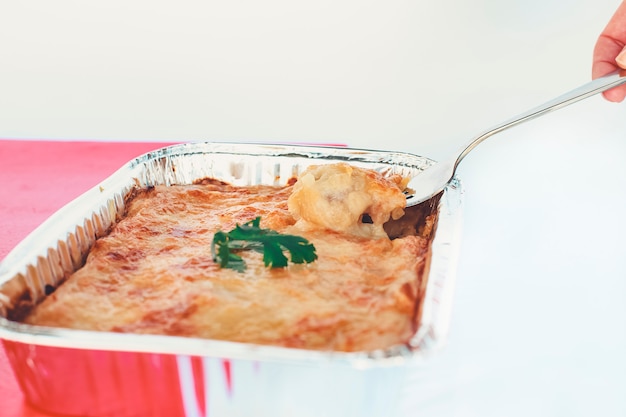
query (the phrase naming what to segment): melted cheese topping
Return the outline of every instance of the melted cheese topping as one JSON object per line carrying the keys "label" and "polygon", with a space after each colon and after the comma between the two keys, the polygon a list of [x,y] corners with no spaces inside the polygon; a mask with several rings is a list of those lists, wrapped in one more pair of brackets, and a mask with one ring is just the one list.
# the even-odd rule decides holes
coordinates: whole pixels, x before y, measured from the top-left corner
{"label": "melted cheese topping", "polygon": [[[128,204],[126,216],[113,227],[109,235],[98,240],[87,257],[86,264],[72,275],[28,315],[24,322],[40,325],[92,330],[185,336],[301,348],[346,351],[373,350],[407,342],[415,332],[426,281],[423,277],[429,245],[428,240],[419,236],[408,236],[393,240],[385,238],[374,239],[321,227],[303,227],[289,210],[287,201],[292,192],[292,186],[280,188],[266,186],[236,187],[213,181],[186,186],[159,186],[139,192]],[[316,246],[318,259],[311,264],[270,270],[263,265],[262,255],[252,251],[241,252],[249,268],[243,273],[220,268],[212,260],[210,248],[213,235],[218,230],[227,230],[261,215],[261,227],[303,236]],[[389,208],[370,210],[378,222]],[[429,235],[433,220],[429,218],[427,226]],[[326,202],[317,209],[334,206]]]}
{"label": "melted cheese topping", "polygon": [[[403,178],[397,176],[386,178],[376,171],[363,169],[344,163],[315,166],[307,168],[300,176],[288,201],[289,209],[304,228],[327,228],[334,231],[348,233],[368,237],[387,237],[382,225],[391,218],[398,219],[404,214],[403,209],[406,205],[406,199],[400,187]],[[368,215],[373,223],[366,223],[362,221],[364,215]]]}

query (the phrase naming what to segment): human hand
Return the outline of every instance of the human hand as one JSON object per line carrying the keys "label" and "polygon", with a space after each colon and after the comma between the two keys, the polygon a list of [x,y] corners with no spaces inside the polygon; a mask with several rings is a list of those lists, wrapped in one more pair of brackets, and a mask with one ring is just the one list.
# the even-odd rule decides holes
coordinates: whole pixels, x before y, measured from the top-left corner
{"label": "human hand", "polygon": [[[626,70],[626,0],[624,0],[620,5],[597,40],[593,53],[592,80],[599,77],[621,68]],[[622,102],[626,96],[626,85],[622,85],[604,92],[603,95],[607,100],[614,102]]]}

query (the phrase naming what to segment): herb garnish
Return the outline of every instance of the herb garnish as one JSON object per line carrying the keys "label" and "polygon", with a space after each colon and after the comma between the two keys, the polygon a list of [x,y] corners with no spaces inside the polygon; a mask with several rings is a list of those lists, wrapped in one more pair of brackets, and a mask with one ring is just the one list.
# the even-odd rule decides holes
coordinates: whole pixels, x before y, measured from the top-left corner
{"label": "herb garnish", "polygon": [[242,272],[247,268],[243,258],[233,252],[244,250],[254,250],[263,254],[264,265],[274,268],[286,267],[288,263],[287,257],[283,254],[283,250],[288,250],[291,256],[291,262],[297,264],[314,262],[317,258],[315,247],[304,238],[296,235],[281,234],[271,229],[265,229],[258,227],[262,218],[258,217],[241,225],[237,224],[233,230],[227,233],[220,231],[215,233],[211,247],[213,260],[223,268],[229,268]]}

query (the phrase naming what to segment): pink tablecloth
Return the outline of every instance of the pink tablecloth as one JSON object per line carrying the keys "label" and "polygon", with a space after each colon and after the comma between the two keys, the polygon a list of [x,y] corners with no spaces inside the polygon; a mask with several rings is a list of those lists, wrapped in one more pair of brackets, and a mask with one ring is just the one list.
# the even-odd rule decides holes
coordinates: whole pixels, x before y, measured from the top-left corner
{"label": "pink tablecloth", "polygon": [[[52,141],[26,141],[0,140],[0,261],[21,240],[49,216],[65,204],[100,182],[129,160],[144,153],[168,145],[163,143],[66,142]],[[0,343],[0,417],[48,417],[48,415],[31,408],[25,401]]]}

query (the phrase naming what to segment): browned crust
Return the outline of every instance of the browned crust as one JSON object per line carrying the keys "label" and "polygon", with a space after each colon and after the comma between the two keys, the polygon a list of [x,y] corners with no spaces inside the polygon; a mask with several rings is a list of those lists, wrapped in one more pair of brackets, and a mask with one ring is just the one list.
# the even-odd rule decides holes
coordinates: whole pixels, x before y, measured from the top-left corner
{"label": "browned crust", "polygon": [[[285,187],[236,187],[208,178],[189,186],[159,186],[146,189],[133,189],[126,198],[125,214],[106,237],[98,240],[89,254],[85,267],[74,274],[31,312],[32,296],[26,291],[9,312],[9,319],[38,325],[119,332],[147,333],[209,338],[294,347],[350,351],[383,348],[400,343],[407,343],[416,330],[422,313],[430,253],[430,246],[436,225],[438,200],[406,210],[404,218],[386,223],[385,228],[396,243],[349,237],[326,231],[309,231],[301,233],[319,247],[320,259],[310,267],[299,266],[277,270],[267,270],[253,254],[248,259],[250,272],[243,276],[230,270],[221,270],[213,263],[208,246],[215,230],[230,230],[235,225],[261,215],[264,227],[292,233],[295,221],[287,210],[286,199],[293,183]],[[167,257],[181,259],[160,269],[154,266]],[[284,307],[293,311],[293,317],[284,317],[273,310]],[[340,246],[347,254],[337,253]]]}

